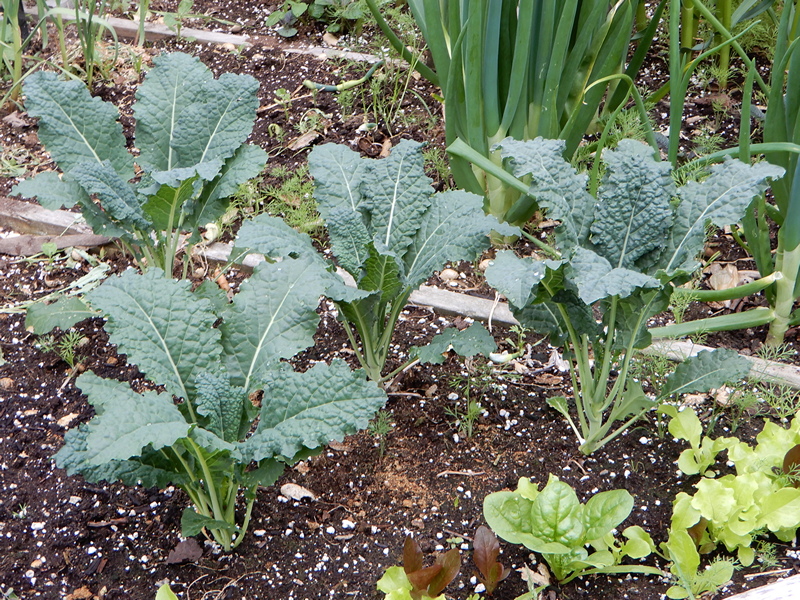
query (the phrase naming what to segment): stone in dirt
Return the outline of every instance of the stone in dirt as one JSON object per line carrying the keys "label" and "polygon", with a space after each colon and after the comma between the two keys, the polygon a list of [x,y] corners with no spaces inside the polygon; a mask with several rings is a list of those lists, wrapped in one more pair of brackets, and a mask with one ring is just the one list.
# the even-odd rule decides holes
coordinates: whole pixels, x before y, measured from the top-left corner
{"label": "stone in dirt", "polygon": [[203,551],[195,538],[189,538],[179,542],[169,554],[166,560],[167,564],[180,564],[192,562],[196,562],[202,557]]}
{"label": "stone in dirt", "polygon": [[298,501],[307,498],[314,500],[316,499],[316,495],[308,489],[293,483],[287,483],[280,487],[281,494],[287,498]]}

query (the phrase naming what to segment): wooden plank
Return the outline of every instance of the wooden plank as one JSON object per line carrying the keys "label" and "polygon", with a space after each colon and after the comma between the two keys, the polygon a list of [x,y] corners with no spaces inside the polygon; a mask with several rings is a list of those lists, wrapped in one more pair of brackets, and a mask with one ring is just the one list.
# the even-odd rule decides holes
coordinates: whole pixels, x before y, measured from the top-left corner
{"label": "wooden plank", "polygon": [[[181,27],[181,38],[192,38],[199,42],[205,43],[224,44],[229,43],[235,46],[251,46],[251,38],[246,35],[238,35],[219,32],[214,32],[186,27]],[[132,20],[115,17],[106,17],[106,21],[112,26],[120,38],[135,39],[138,35],[139,20]],[[147,41],[152,41],[176,37],[176,32],[162,23],[145,23],[145,37]],[[33,7],[25,7],[25,13],[38,16],[37,8]],[[62,18],[66,23],[75,19],[74,15],[63,15]]]}
{"label": "wooden plank", "polygon": [[800,575],[795,575],[761,587],[750,590],[728,597],[727,600],[800,600]]}
{"label": "wooden plank", "polygon": [[42,245],[46,243],[54,244],[57,250],[73,247],[84,247],[91,248],[108,244],[112,241],[111,238],[92,234],[70,234],[61,236],[45,236],[23,235],[4,239],[0,239],[0,253],[15,256],[33,256],[42,252]]}
{"label": "wooden plank", "polygon": [[47,210],[35,203],[28,203],[0,196],[0,226],[10,229],[22,234],[42,235],[91,234],[91,228],[83,222],[80,214],[62,210],[54,211]]}
{"label": "wooden plank", "polygon": [[[750,374],[760,379],[800,389],[800,367],[766,360],[755,357],[742,355],[753,364]],[[713,350],[713,348],[681,340],[660,340],[655,342],[645,351],[646,353],[662,355],[672,360],[679,361],[705,350]],[[800,600],[800,594],[797,599]]]}

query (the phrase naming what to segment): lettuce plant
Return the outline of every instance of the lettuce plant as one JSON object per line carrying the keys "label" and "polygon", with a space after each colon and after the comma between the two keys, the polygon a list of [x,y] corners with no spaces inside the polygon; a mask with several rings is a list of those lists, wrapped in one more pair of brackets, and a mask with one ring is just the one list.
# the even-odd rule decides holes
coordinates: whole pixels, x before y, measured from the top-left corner
{"label": "lettuce plant", "polygon": [[[260,265],[229,305],[223,293],[209,282],[191,293],[188,282],[166,279],[156,267],[141,275],[129,271],[106,282],[87,296],[92,306],[107,314],[110,340],[154,383],[164,387],[165,392],[133,390],[129,384],[84,373],[76,382],[96,411],[94,419],[66,433],[64,446],[56,455],[56,464],[91,481],[103,480],[159,487],[174,484],[185,491],[195,506],[183,512],[182,529],[185,536],[197,535],[204,527],[227,551],[239,545],[247,529],[258,486],[274,484],[285,466],[317,453],[328,442],[365,427],[372,416],[385,402],[385,393],[360,372],[352,372],[343,361],[316,365],[304,373],[296,372],[283,360],[312,345],[319,318],[315,311],[332,275],[307,258]],[[240,490],[247,502],[244,517],[238,521],[235,512]]]}
{"label": "lettuce plant", "polygon": [[[639,526],[630,526],[621,533],[628,540],[620,546],[614,536],[614,529],[628,517],[633,507],[633,497],[624,489],[596,493],[585,504],[581,504],[575,492],[570,486],[551,475],[545,487],[541,490],[527,478],[520,478],[516,491],[503,491],[490,494],[484,499],[484,517],[491,528],[499,537],[511,543],[520,544],[533,551],[541,554],[555,577],[562,584],[580,576],[598,573],[640,573],[661,575],[661,571],[655,567],[622,565],[621,561],[626,557],[638,559],[648,556],[655,548],[650,536]],[[591,554],[587,549],[587,545],[592,548]]]}
{"label": "lettuce plant", "polygon": [[476,530],[473,543],[473,559],[478,570],[478,578],[484,585],[487,595],[491,595],[499,583],[508,577],[511,571],[509,567],[505,566],[497,560],[500,552],[500,547],[496,535],[488,528],[482,525]]}
{"label": "lettuce plant", "polygon": [[[309,167],[316,184],[315,195],[320,212],[326,223],[332,251],[339,266],[353,278],[358,290],[349,289],[341,279],[338,285],[329,287],[328,295],[336,301],[343,324],[357,357],[371,380],[380,381],[392,377],[383,373],[394,329],[411,293],[435,271],[449,261],[472,260],[489,246],[489,233],[493,230],[512,235],[516,230],[483,213],[481,196],[462,191],[448,191],[435,194],[424,172],[421,144],[403,140],[386,159],[365,159],[345,146],[329,144],[315,148],[309,156]],[[260,216],[242,226],[237,241],[236,255],[252,250],[274,258],[290,255],[312,255],[321,261],[308,239],[271,217]],[[460,352],[466,352],[467,338],[474,338],[477,353],[485,347],[485,341],[471,333],[464,335]],[[357,331],[361,344],[356,341]]]}
{"label": "lettuce plant", "polygon": [[[578,423],[573,420],[564,397],[550,398],[549,403],[567,418],[587,455],[613,439],[658,401],[646,396],[640,383],[629,375],[634,351],[650,345],[647,320],[666,309],[674,283],[682,283],[698,268],[696,257],[703,248],[706,224],[711,223],[719,227],[737,222],[754,196],[764,191],[769,178],[781,175],[782,169],[763,163],[750,166],[733,159],[715,167],[705,181],[675,188],[668,164],[654,161],[650,148],[632,140],[623,140],[617,150],[604,153],[605,172],[596,195],[586,189],[587,176],[578,174],[562,157],[563,141],[538,139],[524,143],[507,139],[498,146],[513,175],[506,173],[547,211],[548,217],[561,222],[555,231],[555,248],[540,242],[545,257],[520,259],[510,251],[500,252],[486,273],[488,283],[505,295],[521,324],[538,332],[550,334],[553,343],[567,342]],[[661,392],[661,397],[714,387],[747,374],[748,364],[727,351],[697,355],[676,371]],[[523,184],[520,178],[530,178],[530,185]]]}
{"label": "lettuce plant", "polygon": [[[695,494],[679,493],[674,502],[671,529],[677,532],[689,532],[702,553],[712,552],[721,542],[729,552],[735,552],[740,563],[745,566],[751,565],[756,555],[752,544],[758,534],[768,530],[782,541],[792,541],[800,523],[800,490],[797,486],[796,459],[797,447],[800,442],[800,417],[795,417],[787,429],[767,420],[753,447],[733,437],[711,438],[701,435],[702,426],[694,412],[689,408],[679,412],[671,407],[665,407],[664,413],[672,415],[668,430],[677,438],[688,441],[691,447],[683,451],[678,462],[680,469],[688,475],[704,474],[695,485]],[[735,466],[736,473],[719,477],[709,468],[716,463],[717,453],[727,449],[727,460]]]}
{"label": "lettuce plant", "polygon": [[378,590],[386,594],[385,600],[445,600],[445,596],[441,593],[447,585],[455,579],[461,567],[461,561],[459,551],[454,548],[443,554],[437,556],[433,565],[423,567],[423,554],[419,545],[411,536],[407,536],[404,543],[403,560],[403,566],[389,567],[377,584]]}
{"label": "lettuce plant", "polygon": [[[225,73],[218,80],[198,59],[179,52],[159,56],[136,93],[135,156],[128,151],[116,107],[91,96],[84,85],[76,81],[60,81],[54,73],[38,72],[29,76],[24,85],[28,115],[39,118],[39,138],[63,173],[44,172],[15,186],[13,193],[38,199],[44,207],[54,209],[79,204],[83,215],[95,233],[117,238],[128,247],[143,268],[157,267],[171,278],[174,260],[187,233],[189,247],[200,240],[200,228],[220,218],[228,207],[228,198],[244,182],[260,173],[267,155],[260,147],[245,144],[256,117],[258,82],[251,76]],[[184,275],[188,267],[190,252],[184,253]]]}

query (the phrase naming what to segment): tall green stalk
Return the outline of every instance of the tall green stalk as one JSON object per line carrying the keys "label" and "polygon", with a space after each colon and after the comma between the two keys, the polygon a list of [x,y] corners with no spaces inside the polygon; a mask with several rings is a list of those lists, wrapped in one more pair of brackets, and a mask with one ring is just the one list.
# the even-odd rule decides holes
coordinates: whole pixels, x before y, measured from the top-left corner
{"label": "tall green stalk", "polygon": [[[441,87],[445,103],[445,129],[448,146],[459,138],[500,167],[503,162],[492,146],[509,136],[521,141],[539,136],[566,139],[565,157],[572,157],[586,132],[594,126],[608,89],[613,93],[602,109],[611,114],[623,100],[624,94],[614,93],[615,80],[608,77],[624,72],[633,79],[645,55],[638,51],[626,70],[624,66],[640,0],[525,0],[409,0],[409,7],[428,46],[436,71],[432,74],[420,68],[419,72]],[[454,155],[450,164],[458,186],[486,197],[486,212],[513,223],[525,222],[537,208],[521,210],[518,203],[525,197],[502,181]],[[393,46],[408,60],[408,51],[385,22],[375,0],[365,1]],[[656,31],[648,27],[638,43],[646,51]]]}
{"label": "tall green stalk", "polygon": [[[730,47],[726,45],[719,50],[719,62],[720,78],[718,82],[721,89],[727,89],[727,75],[730,65]],[[717,12],[720,22],[725,29],[730,31],[732,27],[732,0],[717,0]],[[717,46],[722,42],[721,36],[717,33]]]}

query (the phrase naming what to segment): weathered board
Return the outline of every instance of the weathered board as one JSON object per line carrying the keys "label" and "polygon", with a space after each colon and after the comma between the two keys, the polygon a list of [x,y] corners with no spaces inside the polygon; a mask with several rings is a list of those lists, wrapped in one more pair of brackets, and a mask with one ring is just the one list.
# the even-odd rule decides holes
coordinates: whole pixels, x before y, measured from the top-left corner
{"label": "weathered board", "polygon": [[737,594],[733,596],[729,596],[726,600],[800,600],[800,574],[780,580],[773,583]]}
{"label": "weathered board", "polygon": [[22,234],[43,235],[92,234],[91,228],[84,223],[80,214],[61,210],[55,211],[48,210],[35,203],[28,203],[0,196],[0,226],[11,229]]}

